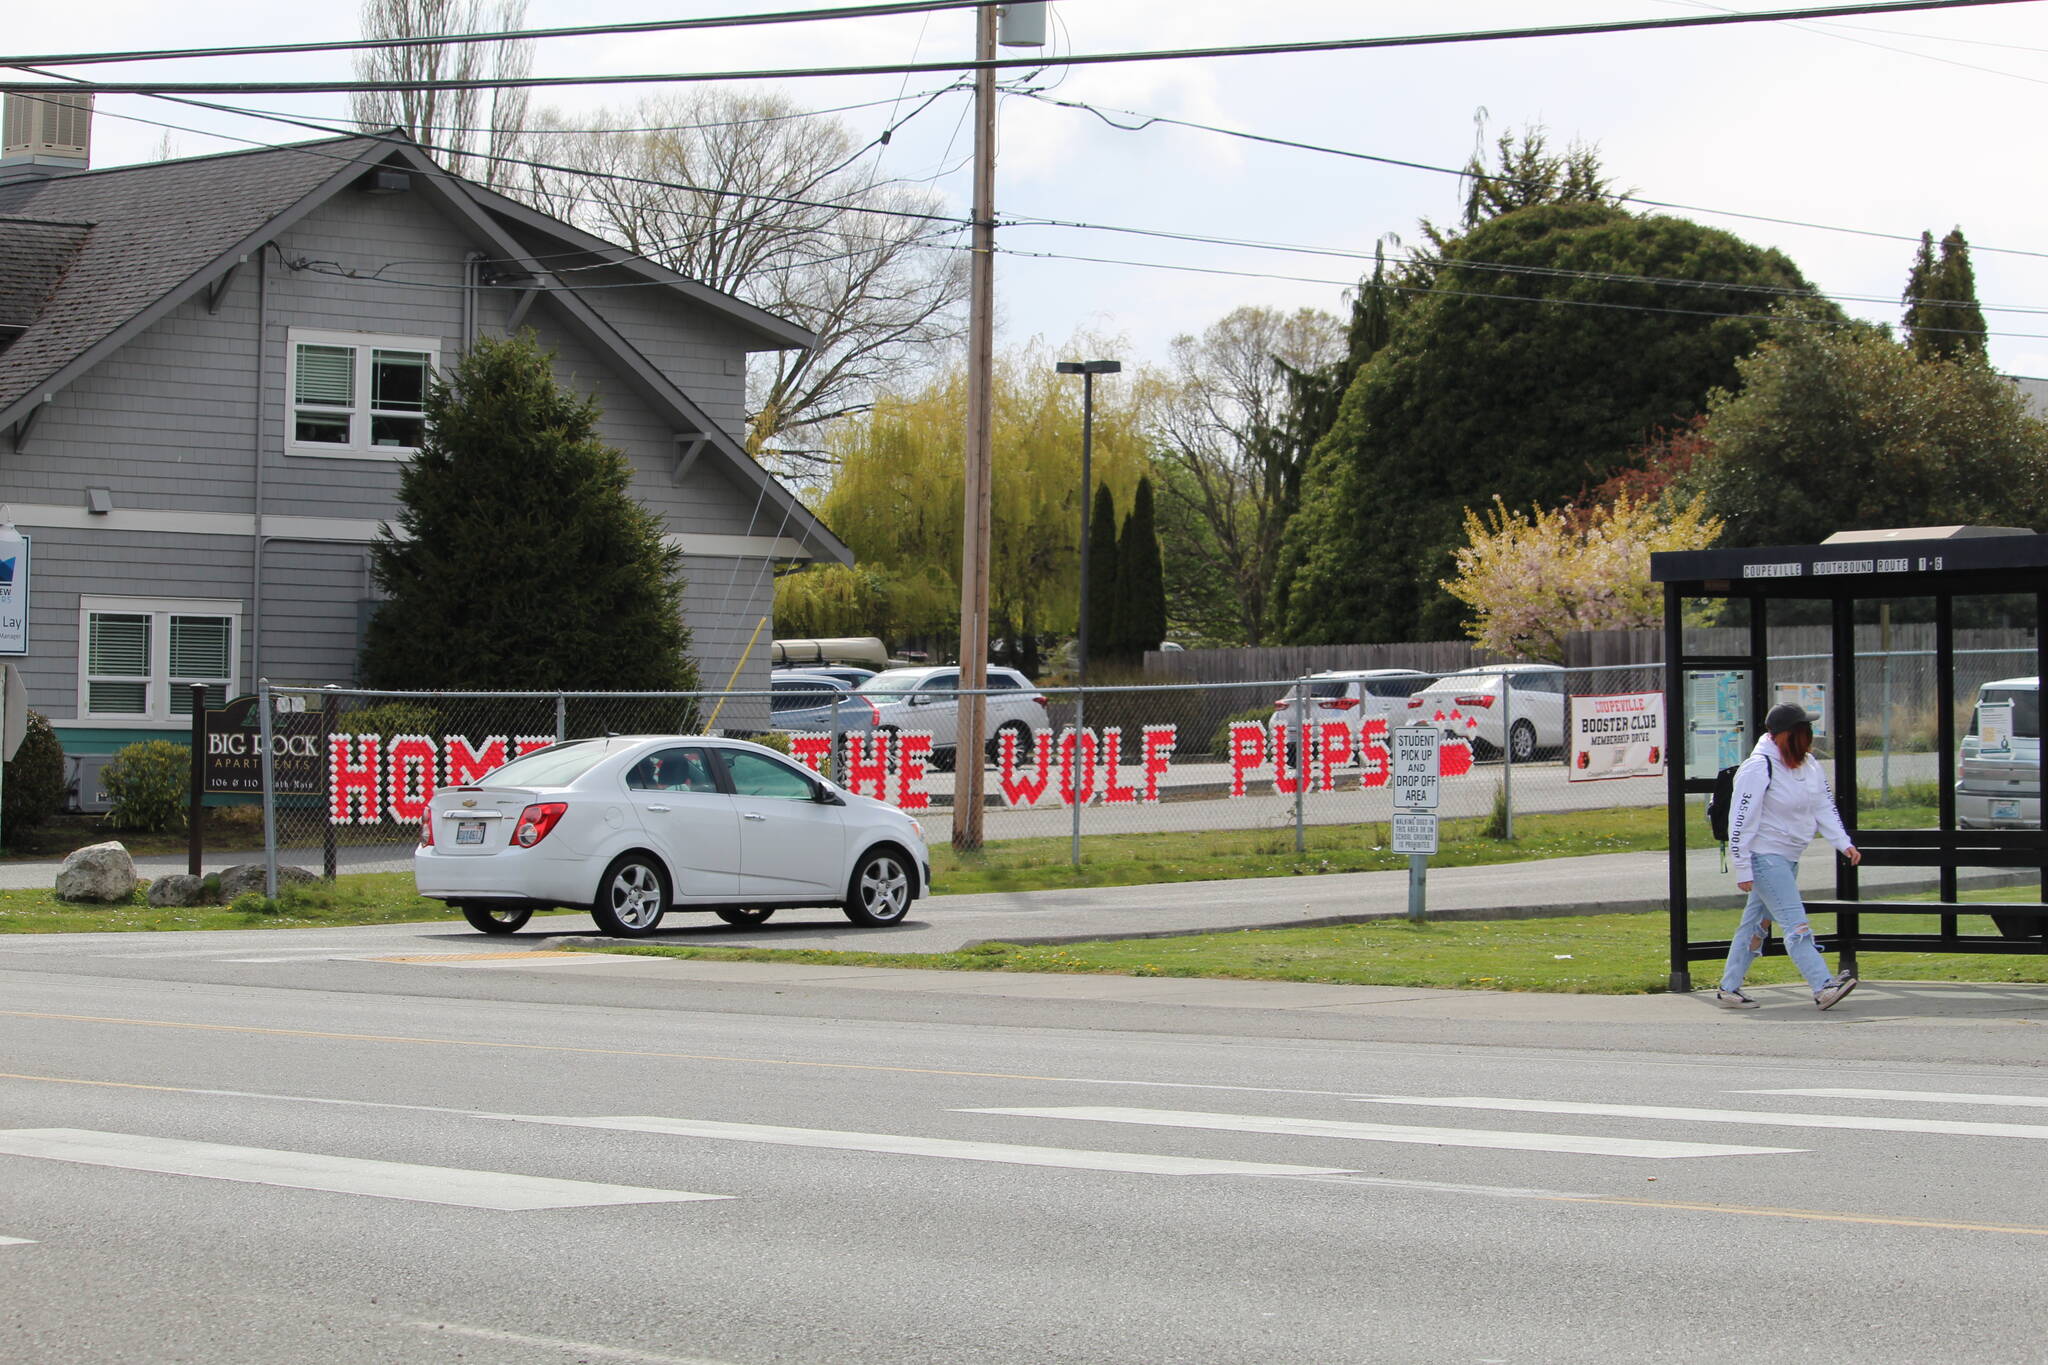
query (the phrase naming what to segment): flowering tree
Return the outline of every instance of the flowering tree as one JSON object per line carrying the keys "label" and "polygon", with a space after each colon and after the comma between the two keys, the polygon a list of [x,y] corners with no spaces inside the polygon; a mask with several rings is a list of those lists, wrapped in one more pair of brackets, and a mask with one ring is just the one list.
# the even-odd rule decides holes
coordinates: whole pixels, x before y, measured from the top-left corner
{"label": "flowering tree", "polygon": [[1706,515],[1703,497],[1671,511],[1623,494],[1612,504],[1582,509],[1511,511],[1498,496],[1485,517],[1466,508],[1464,526],[1468,544],[1456,551],[1457,577],[1439,585],[1477,613],[1465,623],[1468,635],[1482,647],[1500,654],[1563,663],[1566,637],[1570,631],[1642,628],[1662,621],[1662,597],[1648,576],[1651,552],[1704,549],[1719,539],[1723,522]]}

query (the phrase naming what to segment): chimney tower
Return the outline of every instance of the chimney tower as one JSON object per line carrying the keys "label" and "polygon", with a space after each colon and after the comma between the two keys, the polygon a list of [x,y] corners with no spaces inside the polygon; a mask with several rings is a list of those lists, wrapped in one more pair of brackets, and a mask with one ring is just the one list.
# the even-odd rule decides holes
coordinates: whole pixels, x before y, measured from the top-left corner
{"label": "chimney tower", "polygon": [[8,93],[0,113],[0,181],[42,178],[88,169],[93,95],[55,92],[47,94]]}

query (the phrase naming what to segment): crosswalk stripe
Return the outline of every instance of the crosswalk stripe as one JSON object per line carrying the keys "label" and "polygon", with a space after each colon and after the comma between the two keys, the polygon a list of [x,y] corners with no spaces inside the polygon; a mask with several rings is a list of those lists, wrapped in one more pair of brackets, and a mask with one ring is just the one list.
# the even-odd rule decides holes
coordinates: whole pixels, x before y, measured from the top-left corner
{"label": "crosswalk stripe", "polygon": [[1353,1102],[1494,1111],[1674,1120],[1690,1122],[2020,1138],[2036,1140],[2048,1139],[2048,1126],[1972,1121],[1895,1118],[1682,1107],[1476,1097],[1413,1097],[1383,1095],[1358,1098]]}
{"label": "crosswalk stripe", "polygon": [[1491,1130],[1392,1125],[1328,1120],[1106,1106],[1072,1106],[1068,1107],[971,1109],[963,1112],[1259,1133],[1400,1143],[1659,1159],[1792,1153],[1799,1149]]}
{"label": "crosswalk stripe", "polygon": [[132,1170],[503,1211],[514,1211],[724,1199],[728,1196],[372,1160],[74,1129],[0,1129],[0,1155],[13,1155]]}
{"label": "crosswalk stripe", "polygon": [[646,1116],[588,1118],[506,1115],[496,1116],[522,1122],[816,1148],[1138,1174],[1191,1175],[1327,1175],[1352,1173],[1339,1168],[1046,1147],[923,1137]]}
{"label": "crosswalk stripe", "polygon": [[1977,1093],[1930,1092],[1848,1088],[1804,1088],[1800,1089],[1767,1089],[1731,1091],[1736,1094],[1777,1095],[1818,1098],[1833,1098],[1968,1105],[2048,1108],[2048,1097]]}

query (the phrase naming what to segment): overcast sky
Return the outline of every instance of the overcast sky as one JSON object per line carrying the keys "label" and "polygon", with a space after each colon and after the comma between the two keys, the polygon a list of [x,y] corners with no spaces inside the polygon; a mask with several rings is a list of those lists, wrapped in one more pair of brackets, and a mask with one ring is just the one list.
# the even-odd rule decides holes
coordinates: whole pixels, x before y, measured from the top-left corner
{"label": "overcast sky", "polygon": [[[2036,145],[2048,88],[2048,9],[2036,3],[1851,20],[1388,51],[1092,67],[1041,78],[1050,96],[1444,166],[1464,163],[1483,109],[1489,133],[1541,123],[1557,142],[1593,142],[1616,183],[1646,197],[1692,206],[1688,216],[1782,250],[1852,314],[1893,323],[1914,244],[1880,237],[1961,226],[1970,238],[1996,365],[2010,373],[2048,377],[2048,194]],[[1454,218],[1460,201],[1456,178],[1169,128],[1119,132],[1091,113],[1010,97],[1002,108],[998,212],[1366,252],[1388,232],[1414,242],[1418,217]],[[1338,309],[1357,261],[1065,229],[1011,228],[1002,247],[1328,281],[1314,283],[1009,256],[998,264],[1003,345],[1094,332],[1129,361],[1159,360],[1173,335],[1198,329],[1240,304]],[[1360,0],[1058,0],[1055,49],[1094,52],[1685,15],[1714,7],[1688,0],[1467,0],[1427,7]],[[592,74],[943,59],[972,52],[972,17],[966,12],[737,31],[548,42],[535,55],[536,74]],[[354,38],[351,10],[239,0],[175,6],[158,0],[99,0],[93,5],[15,5],[0,37],[10,53]],[[906,125],[883,154],[890,173],[934,180],[961,212],[967,207],[967,95],[951,94]],[[916,76],[785,81],[780,87],[807,108],[906,97],[840,116],[864,142],[948,79]],[[797,8],[794,0],[530,0],[529,24],[551,26]],[[100,111],[205,129],[167,134],[178,156],[245,146],[212,134],[272,142],[309,136],[278,125],[178,108],[144,96],[106,96]],[[77,69],[171,79],[348,78],[347,54]],[[111,166],[157,156],[164,129],[104,115],[95,124],[94,165]],[[574,110],[623,105],[661,86],[547,91],[535,100]],[[339,96],[227,100],[339,120],[348,106]],[[1707,213],[1708,209],[1823,225],[1799,227]]]}

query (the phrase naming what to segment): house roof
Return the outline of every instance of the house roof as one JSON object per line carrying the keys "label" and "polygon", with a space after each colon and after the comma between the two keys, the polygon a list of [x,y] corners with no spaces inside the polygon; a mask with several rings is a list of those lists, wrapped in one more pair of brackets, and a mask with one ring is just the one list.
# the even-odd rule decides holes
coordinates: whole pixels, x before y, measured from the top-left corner
{"label": "house roof", "polygon": [[89,224],[45,221],[19,218],[0,218],[0,258],[12,262],[9,273],[0,275],[0,332],[24,331],[36,322],[44,303],[72,261],[89,230]]}
{"label": "house roof", "polygon": [[[199,290],[218,285],[249,256],[373,166],[396,163],[424,177],[430,197],[499,257],[525,256],[506,228],[507,203],[444,170],[401,133],[323,139],[280,147],[0,183],[0,340],[15,338],[0,351],[0,428],[24,420],[41,403]],[[656,369],[591,307],[535,263],[534,278],[570,325],[611,357],[641,396],[702,437],[743,484],[785,510],[782,524],[820,557],[850,564],[851,552],[669,378]],[[811,334],[739,301],[664,271],[662,279],[698,306],[716,311],[776,348],[813,344]],[[586,235],[537,213],[529,223],[582,245]]]}

